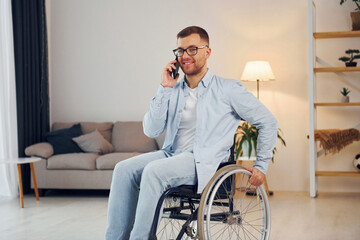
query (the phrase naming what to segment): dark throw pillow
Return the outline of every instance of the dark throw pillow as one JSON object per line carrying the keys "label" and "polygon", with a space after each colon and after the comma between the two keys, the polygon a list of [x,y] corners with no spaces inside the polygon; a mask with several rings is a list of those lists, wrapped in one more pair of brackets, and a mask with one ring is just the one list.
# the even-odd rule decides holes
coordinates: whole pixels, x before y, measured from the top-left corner
{"label": "dark throw pillow", "polygon": [[59,154],[83,152],[79,147],[76,142],[73,141],[72,138],[82,135],[81,127],[80,123],[76,124],[69,128],[61,129],[51,132],[50,132],[46,134],[47,140],[52,146],[54,150],[54,155]]}

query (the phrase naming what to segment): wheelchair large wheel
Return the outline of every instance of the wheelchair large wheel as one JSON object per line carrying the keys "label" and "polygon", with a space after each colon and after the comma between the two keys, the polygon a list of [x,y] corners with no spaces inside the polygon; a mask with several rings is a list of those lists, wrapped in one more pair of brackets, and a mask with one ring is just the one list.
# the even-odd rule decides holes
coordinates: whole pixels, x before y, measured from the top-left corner
{"label": "wheelchair large wheel", "polygon": [[[189,217],[189,214],[199,205],[197,204],[190,206],[188,202],[184,202],[184,199],[178,197],[174,197],[170,196],[165,199],[162,211],[163,212],[158,224],[156,232],[156,240],[169,240],[173,239],[174,240],[178,238],[178,236]],[[188,223],[185,231],[180,239],[191,239],[197,235],[197,224],[196,220],[195,220]]]}
{"label": "wheelchair large wheel", "polygon": [[[237,165],[228,165],[217,171],[203,192],[198,212],[198,229],[200,239],[255,239],[268,240],[270,233],[270,209],[267,196],[263,186],[257,187],[252,186],[248,181],[251,176],[250,172]],[[256,194],[246,194],[251,191],[256,191]]]}

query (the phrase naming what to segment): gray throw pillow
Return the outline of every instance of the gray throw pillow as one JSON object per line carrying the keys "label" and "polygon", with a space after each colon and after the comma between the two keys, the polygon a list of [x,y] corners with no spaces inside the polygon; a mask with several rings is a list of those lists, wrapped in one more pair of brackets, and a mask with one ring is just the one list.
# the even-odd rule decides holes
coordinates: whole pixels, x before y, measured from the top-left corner
{"label": "gray throw pillow", "polygon": [[113,147],[112,144],[107,141],[100,133],[97,129],[93,132],[71,139],[76,142],[81,149],[85,152],[89,153],[93,153],[104,154],[109,153],[113,151]]}

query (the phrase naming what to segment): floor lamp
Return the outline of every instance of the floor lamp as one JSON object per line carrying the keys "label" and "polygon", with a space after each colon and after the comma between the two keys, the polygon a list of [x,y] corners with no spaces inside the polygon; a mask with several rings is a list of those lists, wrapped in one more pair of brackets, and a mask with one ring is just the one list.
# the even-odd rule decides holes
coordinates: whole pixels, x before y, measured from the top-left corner
{"label": "floor lamp", "polygon": [[270,66],[269,62],[265,61],[250,61],[246,63],[241,79],[243,81],[256,81],[257,83],[257,97],[259,100],[259,82],[262,81],[268,81],[275,80],[275,77]]}
{"label": "floor lamp", "polygon": [[[275,80],[275,77],[270,66],[269,62],[265,61],[250,61],[246,63],[241,79],[243,81],[256,81],[257,83],[257,97],[259,100],[259,82],[262,81],[268,81]],[[273,191],[269,191],[267,181],[265,177],[265,181],[264,183],[266,191],[268,195],[273,195]],[[252,195],[255,193],[251,192],[250,192],[246,194]]]}

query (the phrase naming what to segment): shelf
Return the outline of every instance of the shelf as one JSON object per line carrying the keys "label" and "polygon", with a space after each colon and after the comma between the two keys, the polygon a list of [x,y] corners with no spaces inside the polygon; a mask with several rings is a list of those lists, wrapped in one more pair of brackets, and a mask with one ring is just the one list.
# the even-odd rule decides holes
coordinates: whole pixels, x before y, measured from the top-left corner
{"label": "shelf", "polygon": [[360,67],[322,67],[320,68],[314,68],[314,72],[316,73],[323,72],[355,72],[359,71],[360,73]]}
{"label": "shelf", "polygon": [[336,102],[334,103],[314,103],[314,105],[315,107],[320,106],[330,106],[328,107],[337,106],[337,107],[344,106],[360,106],[360,102],[354,102],[346,103],[340,102]]}
{"label": "shelf", "polygon": [[315,176],[319,176],[334,177],[360,177],[360,172],[341,171],[340,171],[315,171]]}
{"label": "shelf", "polygon": [[[344,75],[356,74],[353,76],[357,81],[360,70],[360,66],[354,67],[346,67],[344,63],[339,62],[333,66],[326,64],[326,59],[321,59],[317,57],[316,47],[317,43],[325,43],[324,39],[328,43],[335,47],[335,49],[329,45],[327,50],[331,52],[340,46],[345,45],[349,42],[355,41],[357,43],[360,36],[360,31],[343,31],[321,32],[316,32],[316,9],[315,0],[308,0],[308,70],[309,122],[309,163],[310,177],[310,197],[317,197],[317,178],[322,176],[329,177],[360,177],[360,172],[352,171],[336,171],[338,169],[333,169],[334,171],[319,171],[317,168],[318,157],[325,152],[324,148],[318,151],[319,146],[316,142],[320,139],[318,130],[316,129],[318,112],[320,107],[360,107],[360,101],[347,103],[339,102],[316,102],[317,88],[317,79],[320,73],[330,73],[337,76],[341,81]],[[325,85],[322,89],[326,91]],[[326,129],[329,130],[337,130],[335,129]],[[334,41],[327,41],[331,39]],[[354,127],[357,129],[360,127]]]}
{"label": "shelf", "polygon": [[360,31],[343,31],[339,32],[318,32],[313,34],[314,38],[317,39],[323,39],[340,38],[345,38],[360,37]]}

